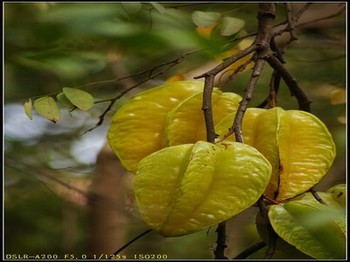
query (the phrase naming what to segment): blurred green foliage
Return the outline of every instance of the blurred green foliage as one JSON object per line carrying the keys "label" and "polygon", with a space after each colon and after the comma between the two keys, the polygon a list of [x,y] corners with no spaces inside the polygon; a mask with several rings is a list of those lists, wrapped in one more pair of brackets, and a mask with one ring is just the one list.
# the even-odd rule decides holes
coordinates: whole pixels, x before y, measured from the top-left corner
{"label": "blurred green foliage", "polygon": [[[147,78],[146,71],[178,58],[187,52],[202,50],[187,56],[175,66],[139,88],[147,88],[158,84],[175,74],[186,74],[203,66],[207,63],[215,61],[215,56],[222,51],[222,42],[233,38],[208,39],[199,35],[192,20],[192,11],[217,12],[223,16],[232,17],[245,21],[245,28],[238,34],[255,33],[257,24],[256,15],[257,7],[255,3],[159,3],[143,2],[138,3],[88,2],[84,3],[30,2],[14,3],[8,2],[4,5],[4,88],[5,116],[4,164],[5,254],[64,254],[70,247],[63,245],[67,232],[63,229],[66,218],[64,214],[68,209],[75,214],[76,239],[72,245],[75,253],[86,253],[88,248],[87,210],[68,205],[65,199],[54,190],[48,190],[48,185],[40,180],[37,174],[47,172],[57,178],[70,177],[80,181],[90,181],[93,176],[96,155],[104,142],[110,114],[106,116],[103,125],[84,136],[78,136],[96,124],[99,116],[105,110],[106,104],[96,104],[88,112],[62,110],[62,119],[56,126],[35,113],[31,121],[25,116],[22,106],[28,98],[59,94],[63,87],[81,88],[89,92],[97,99],[111,98],[126,89],[123,82],[113,80],[130,75],[135,75],[127,79],[132,85]],[[345,182],[345,124],[339,122],[338,117],[345,114],[345,104],[331,105],[329,93],[336,88],[345,88],[346,79],[345,42],[345,13],[334,17],[332,26],[316,24],[297,30],[298,39],[285,49],[286,66],[313,101],[312,110],[329,128],[337,146],[337,158],[325,181],[319,185],[319,189],[326,189],[335,184]],[[157,236],[151,236],[131,247],[130,254],[147,247],[167,253],[170,258],[210,258],[215,239],[215,232],[212,228],[208,236],[203,232],[181,238],[161,239]],[[258,105],[267,96],[272,70],[266,64],[250,105]],[[225,86],[226,91],[232,91],[242,95],[250,73],[249,69]],[[278,103],[285,108],[297,108],[296,102],[282,82]],[[278,3],[276,22],[284,21],[285,13],[284,6]],[[256,240],[256,234],[249,232],[246,237],[251,240]],[[115,109],[127,99],[128,95],[117,102]],[[245,247],[236,241],[238,252]],[[131,229],[130,236],[139,233],[137,229]],[[97,145],[92,145],[91,141],[95,141]]]}

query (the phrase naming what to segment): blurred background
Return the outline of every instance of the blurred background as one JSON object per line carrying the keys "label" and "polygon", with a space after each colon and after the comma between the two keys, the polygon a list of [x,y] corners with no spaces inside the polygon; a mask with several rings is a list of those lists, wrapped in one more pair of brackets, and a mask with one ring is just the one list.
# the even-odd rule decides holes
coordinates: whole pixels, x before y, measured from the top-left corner
{"label": "blurred background", "polygon": [[[192,16],[193,11],[218,12],[223,16],[234,17],[246,22],[239,35],[255,32],[257,27],[257,4],[251,3],[230,4],[226,3],[92,3],[58,3],[53,2],[15,3],[3,3],[4,11],[4,98],[3,102],[4,114],[4,165],[3,170],[4,208],[4,234],[3,238],[5,259],[13,255],[46,255],[39,258],[62,258],[67,255],[83,258],[111,254],[128,241],[148,229],[140,219],[133,203],[132,184],[132,175],[127,174],[107,144],[106,135],[112,115],[128,98],[137,92],[158,85],[171,78],[180,79],[190,79],[208,70],[219,62],[215,58],[222,50],[222,42],[231,38],[216,39],[204,37],[197,32]],[[284,48],[285,66],[297,78],[298,82],[312,101],[312,112],[326,124],[332,135],[337,147],[337,156],[327,176],[316,186],[317,190],[326,190],[333,185],[346,182],[346,87],[346,29],[344,4],[333,3],[329,4],[318,3],[311,5],[299,20],[296,29],[297,40]],[[131,86],[149,80],[118,100],[99,127],[85,132],[95,126],[109,103],[96,103],[89,112],[61,110],[61,120],[55,124],[33,112],[33,121],[24,114],[23,104],[30,98],[34,99],[44,95],[57,95],[65,87],[79,88],[91,93],[97,101],[114,97]],[[143,254],[161,255],[165,258],[211,258],[216,238],[215,228],[176,238],[164,238],[151,232],[119,254],[128,258],[139,258]],[[256,208],[251,208],[228,221],[228,242],[227,255],[233,257],[259,240],[254,223]],[[266,64],[250,105],[255,106],[264,100],[268,93],[272,70]],[[224,90],[242,94],[250,74],[249,69],[236,77],[233,81],[216,83]],[[287,109],[297,109],[297,102],[282,82],[277,104]],[[285,9],[283,4],[277,4],[276,24],[285,20]],[[284,33],[277,40],[282,46],[290,36]],[[304,4],[292,4],[293,10],[299,10]],[[160,73],[156,77],[149,79],[150,73]]]}

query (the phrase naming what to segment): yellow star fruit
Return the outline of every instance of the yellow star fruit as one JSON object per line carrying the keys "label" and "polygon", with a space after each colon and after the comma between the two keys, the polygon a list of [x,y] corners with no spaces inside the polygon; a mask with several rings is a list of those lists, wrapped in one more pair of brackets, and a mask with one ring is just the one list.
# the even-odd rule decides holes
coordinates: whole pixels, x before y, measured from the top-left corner
{"label": "yellow star fruit", "polygon": [[[298,110],[284,110],[279,107],[268,109],[248,109],[243,119],[242,128],[244,142],[258,149],[270,162],[273,168],[271,180],[265,192],[268,197],[281,201],[291,198],[306,191],[316,184],[324,177],[331,166],[335,157],[335,146],[332,137],[327,128],[318,118],[310,113]],[[216,127],[216,132],[220,135],[219,140],[226,134],[233,121],[234,115],[233,113],[222,120]],[[232,134],[228,139],[235,140]]]}
{"label": "yellow star fruit", "polygon": [[269,181],[271,173],[271,166],[267,159],[253,147],[241,143],[229,142],[214,144],[202,141],[192,144],[187,144],[168,147],[151,154],[140,161],[134,181],[134,191],[140,212],[145,222],[155,231],[164,236],[180,236],[204,229],[219,223],[235,215],[254,204],[264,191]]}
{"label": "yellow star fruit", "polygon": [[[169,112],[167,119],[167,124],[166,133],[169,146],[188,143],[194,143],[200,140],[206,140],[206,130],[204,117],[202,109],[203,94],[199,93],[191,96],[180,103]],[[236,111],[242,98],[236,94],[227,92],[223,92],[215,88],[212,93],[212,108],[214,125],[218,123],[228,114]]]}
{"label": "yellow star fruit", "polygon": [[[202,110],[202,93],[204,84],[200,81],[177,81],[167,83],[138,94],[122,106],[113,116],[108,134],[108,140],[112,148],[123,164],[130,172],[134,173],[140,160],[151,153],[168,146],[187,143],[194,143],[200,140],[205,140],[206,136],[204,117]],[[226,114],[234,111],[238,108],[238,104],[241,99],[239,95],[232,93],[224,93],[215,87],[212,97],[214,120],[215,123],[219,122]]]}
{"label": "yellow star fruit", "polygon": [[168,83],[140,93],[133,97],[118,110],[112,118],[110,128],[107,135],[110,146],[119,158],[126,169],[131,172],[135,172],[139,161],[149,154],[167,146],[164,133],[167,113],[180,102],[191,95],[202,92],[204,83],[200,81],[179,81]]}

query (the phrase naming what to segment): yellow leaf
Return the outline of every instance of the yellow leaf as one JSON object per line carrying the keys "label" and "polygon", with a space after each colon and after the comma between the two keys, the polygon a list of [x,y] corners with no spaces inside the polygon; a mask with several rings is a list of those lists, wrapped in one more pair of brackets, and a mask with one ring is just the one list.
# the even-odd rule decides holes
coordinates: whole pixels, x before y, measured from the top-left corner
{"label": "yellow leaf", "polygon": [[33,119],[32,110],[32,101],[29,97],[28,102],[27,100],[24,104],[24,109],[25,113],[28,117],[28,118],[32,120]]}
{"label": "yellow leaf", "polygon": [[334,105],[342,104],[346,102],[346,90],[343,88],[336,88],[331,92],[330,97],[331,104]]}
{"label": "yellow leaf", "polygon": [[206,38],[210,38],[212,32],[215,27],[216,27],[217,23],[215,23],[209,26],[200,26],[196,27],[196,30],[198,34]]}
{"label": "yellow leaf", "polygon": [[178,74],[174,75],[168,78],[168,80],[167,78],[165,82],[167,83],[179,81],[183,81],[185,80],[185,76],[182,74]]}
{"label": "yellow leaf", "polygon": [[52,97],[46,96],[35,100],[34,103],[34,107],[38,113],[47,119],[55,123],[60,120],[60,111],[55,101]]}

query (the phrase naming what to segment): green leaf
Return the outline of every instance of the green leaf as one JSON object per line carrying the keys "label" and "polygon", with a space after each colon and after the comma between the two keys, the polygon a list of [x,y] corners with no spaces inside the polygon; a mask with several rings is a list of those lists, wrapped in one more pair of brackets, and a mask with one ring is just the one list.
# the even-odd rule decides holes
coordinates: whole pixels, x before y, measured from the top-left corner
{"label": "green leaf", "polygon": [[[275,245],[276,251],[281,251],[291,259],[300,258],[307,258],[311,259],[312,257],[309,256],[299,250],[287,242],[277,235],[276,237],[276,241]],[[269,220],[265,218],[261,211],[259,212],[258,212],[255,219],[256,223],[256,228],[258,232],[259,235],[265,243],[269,243],[270,235],[270,224]],[[270,205],[268,208],[271,207]]]}
{"label": "green leaf", "polygon": [[220,19],[221,15],[220,13],[216,12],[208,12],[198,11],[194,11],[192,14],[192,19],[195,25],[201,27],[209,26],[214,24],[215,23]]}
{"label": "green leaf", "polygon": [[222,36],[230,36],[234,34],[239,32],[245,25],[245,21],[238,18],[230,17],[224,17],[222,23],[220,32]]}
{"label": "green leaf", "polygon": [[288,202],[284,204],[276,205],[271,206],[269,210],[269,216],[271,224],[276,233],[283,239],[304,253],[318,259],[328,259],[345,258],[346,245],[345,228],[345,212],[337,206],[330,206],[324,205],[314,200],[299,200]]}
{"label": "green leaf", "polygon": [[346,185],[344,184],[340,184],[336,185],[327,190],[332,196],[333,199],[343,207],[345,208],[346,206]]}
{"label": "green leaf", "polygon": [[25,113],[28,117],[28,118],[32,120],[33,119],[32,110],[32,101],[30,97],[28,100],[28,102],[27,100],[24,104],[24,109]]}
{"label": "green leaf", "polygon": [[46,96],[35,100],[34,103],[34,107],[38,113],[47,119],[55,123],[60,120],[60,111],[57,105],[55,100],[52,97]]}
{"label": "green leaf", "polygon": [[142,6],[142,3],[138,2],[129,2],[125,3],[121,3],[122,6],[127,14],[133,15],[138,13],[140,10]]}
{"label": "green leaf", "polygon": [[62,91],[61,93],[59,93],[56,97],[56,98],[62,106],[70,108],[74,107],[74,105],[72,103],[66,96]]}
{"label": "green leaf", "polygon": [[65,88],[62,89],[64,94],[73,105],[82,110],[85,111],[89,109],[93,106],[94,100],[92,96],[87,92],[79,89],[65,87]]}

